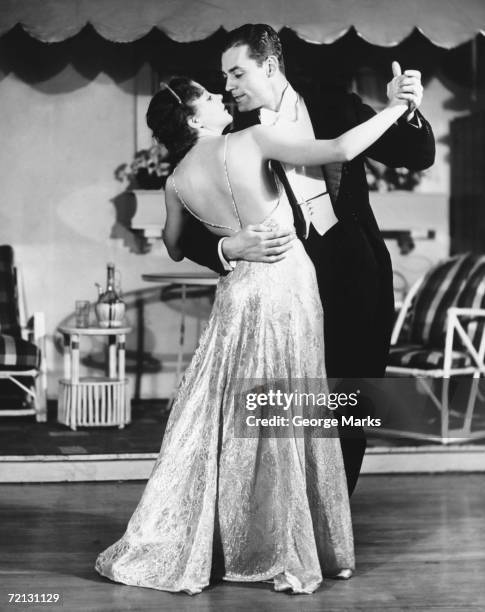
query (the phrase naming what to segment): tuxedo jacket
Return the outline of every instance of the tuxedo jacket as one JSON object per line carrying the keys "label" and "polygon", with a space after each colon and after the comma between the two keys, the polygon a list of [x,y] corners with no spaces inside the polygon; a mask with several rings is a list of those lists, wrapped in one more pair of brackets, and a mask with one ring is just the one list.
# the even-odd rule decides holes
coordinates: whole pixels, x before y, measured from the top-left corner
{"label": "tuxedo jacket", "polygon": [[[390,167],[404,167],[414,170],[426,169],[433,164],[435,153],[434,137],[429,124],[418,111],[421,127],[417,128],[402,118],[361,155],[349,162],[335,162],[321,167],[338,222],[321,237],[312,226],[304,245],[314,264],[324,311],[327,372],[329,376],[381,376],[385,367],[394,313],[391,261],[370,205],[364,162],[365,155]],[[316,137],[320,139],[334,138],[373,116],[375,111],[363,103],[356,94],[337,93],[305,99]],[[211,234],[199,221],[189,217],[180,241],[184,256],[219,273],[225,273],[216,251],[220,237]],[[238,114],[233,125],[236,132],[259,122],[259,115],[257,111]],[[287,197],[295,202],[295,195],[290,191]]]}

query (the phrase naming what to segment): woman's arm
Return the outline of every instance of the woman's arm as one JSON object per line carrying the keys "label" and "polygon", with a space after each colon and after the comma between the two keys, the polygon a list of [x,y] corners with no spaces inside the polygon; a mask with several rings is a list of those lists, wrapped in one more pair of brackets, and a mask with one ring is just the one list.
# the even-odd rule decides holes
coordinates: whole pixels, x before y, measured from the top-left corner
{"label": "woman's arm", "polygon": [[408,108],[406,100],[400,100],[394,99],[380,112],[363,123],[351,129],[334,139],[330,140],[319,140],[295,138],[288,129],[279,130],[274,126],[256,126],[249,129],[264,158],[277,160],[294,165],[318,165],[340,161],[349,161],[364,151],[378,139]]}
{"label": "woman's arm", "polygon": [[182,204],[179,201],[173,187],[172,182],[169,178],[166,183],[165,194],[165,199],[167,215],[165,226],[162,233],[163,240],[170,256],[175,261],[181,261],[184,256],[180,247],[179,243],[185,221],[186,220]]}

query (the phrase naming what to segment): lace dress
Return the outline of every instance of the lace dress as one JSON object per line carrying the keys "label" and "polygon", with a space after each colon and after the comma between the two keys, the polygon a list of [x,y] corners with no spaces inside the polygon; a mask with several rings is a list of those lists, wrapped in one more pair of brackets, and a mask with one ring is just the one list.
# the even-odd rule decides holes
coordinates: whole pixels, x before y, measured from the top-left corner
{"label": "lace dress", "polygon": [[[273,581],[275,590],[291,589],[295,593],[312,593],[320,584],[324,575],[335,575],[342,569],[354,567],[353,541],[348,494],[337,428],[332,426],[316,436],[304,431],[303,435],[267,436],[258,429],[251,436],[238,437],[247,412],[239,400],[242,380],[285,380],[288,389],[308,390],[308,381],[317,380],[325,386],[323,314],[313,265],[298,239],[284,260],[272,264],[238,261],[234,271],[219,279],[212,313],[180,386],[168,422],[161,449],[141,499],[122,537],[98,556],[95,570],[118,583],[196,594],[209,584],[215,544],[222,548],[225,581]],[[282,205],[272,210],[271,217],[292,224],[291,208]],[[321,416],[333,416],[329,410],[322,409]]]}

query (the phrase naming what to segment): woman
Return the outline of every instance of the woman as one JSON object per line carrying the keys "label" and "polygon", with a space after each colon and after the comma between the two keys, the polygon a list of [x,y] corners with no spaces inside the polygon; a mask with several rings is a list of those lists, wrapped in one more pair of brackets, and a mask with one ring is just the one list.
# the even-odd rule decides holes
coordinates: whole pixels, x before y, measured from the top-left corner
{"label": "woman", "polygon": [[[326,391],[325,378],[322,310],[314,269],[300,241],[295,239],[287,257],[272,264],[238,261],[233,271],[219,280],[212,314],[178,391],[157,460],[145,490],[122,538],[98,556],[96,569],[101,574],[121,583],[195,594],[208,585],[216,546],[222,549],[226,581],[273,581],[275,589],[309,594],[319,587],[323,576],[348,577],[354,566],[353,541],[347,489],[337,428],[274,427],[271,435],[264,434],[264,426],[250,427],[248,417],[253,413],[240,391],[255,390],[261,382],[267,390],[279,380],[292,392]],[[180,260],[179,237],[187,215],[193,214],[213,232],[225,237],[248,224],[265,222],[293,227],[292,212],[267,165],[270,158],[299,166],[349,160],[370,146],[407,108],[405,99],[392,101],[381,113],[332,141],[299,140],[270,127],[256,126],[228,136],[221,135],[231,120],[219,97],[186,78],[175,78],[152,98],[147,115],[148,125],[178,163],[166,186],[167,219],[163,238],[172,259]],[[292,424],[302,407],[290,405],[279,411]],[[332,417],[331,409],[318,406],[320,417]]]}

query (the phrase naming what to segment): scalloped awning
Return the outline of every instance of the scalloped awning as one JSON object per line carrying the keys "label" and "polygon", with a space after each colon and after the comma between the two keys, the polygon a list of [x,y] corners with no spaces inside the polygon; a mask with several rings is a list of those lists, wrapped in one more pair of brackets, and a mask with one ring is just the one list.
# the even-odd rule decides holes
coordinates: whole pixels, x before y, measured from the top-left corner
{"label": "scalloped awning", "polygon": [[19,23],[30,35],[44,42],[58,42],[75,35],[87,24],[91,24],[102,37],[115,42],[130,42],[142,37],[156,27],[178,42],[188,42],[205,38],[221,27],[230,30],[244,23],[269,23],[278,30],[286,26],[293,30],[306,41],[318,43],[331,43],[341,37],[353,26],[366,41],[380,46],[392,46],[399,43],[417,28],[436,45],[447,48],[456,46],[473,38],[479,33],[485,33],[485,0],[216,0],[0,0],[0,34],[4,34]]}

